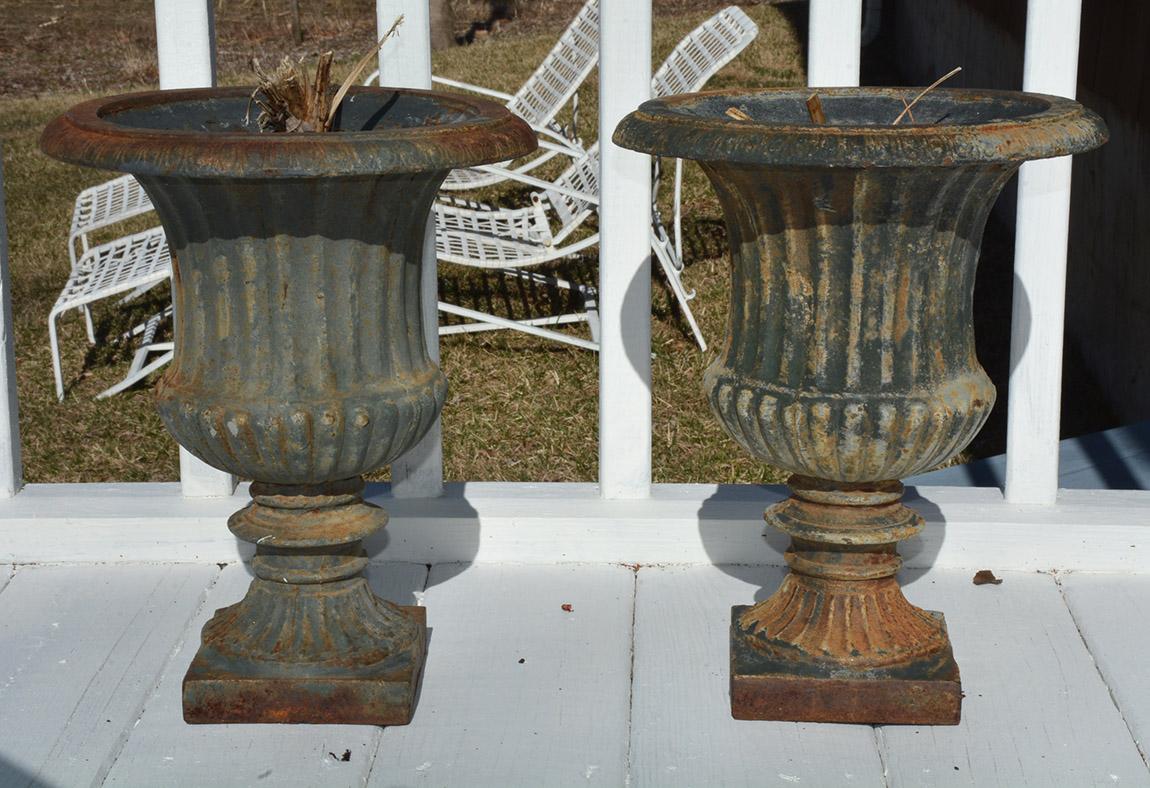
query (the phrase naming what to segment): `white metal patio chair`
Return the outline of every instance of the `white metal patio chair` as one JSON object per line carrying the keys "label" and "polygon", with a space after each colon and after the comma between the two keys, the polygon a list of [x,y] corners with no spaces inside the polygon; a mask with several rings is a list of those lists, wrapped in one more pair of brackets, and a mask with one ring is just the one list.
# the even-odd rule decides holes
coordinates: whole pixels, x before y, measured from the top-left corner
{"label": "white metal patio chair", "polygon": [[[58,337],[58,319],[66,312],[77,309],[84,313],[89,342],[96,341],[90,310],[91,303],[114,296],[123,295],[122,301],[127,301],[167,280],[171,273],[170,255],[162,227],[156,227],[93,246],[91,233],[154,210],[147,196],[133,176],[122,176],[81,191],[75,203],[68,242],[71,269],[69,277],[49,315],[49,336],[57,397],[62,400],[64,392]],[[172,312],[169,307],[124,334],[125,338],[140,337],[140,342],[125,378],[98,396],[102,398],[124,390],[163,365],[171,356],[171,343],[154,343],[156,332],[163,318]],[[149,361],[151,353],[161,353],[160,358]]]}
{"label": "white metal patio chair", "polygon": [[[124,175],[80,191],[75,201],[68,239],[68,248],[71,272],[75,272],[83,256],[92,245],[90,235],[99,230],[154,210],[149,198],[132,175]],[[85,305],[83,309],[89,341],[95,342],[94,329],[89,310]]]}
{"label": "white metal patio chair", "polygon": [[[738,55],[758,35],[758,26],[736,5],[721,10],[682,39],[654,75],[652,81],[653,98],[698,91],[720,70]],[[677,260],[682,261],[681,203],[682,159],[675,159],[673,207],[674,248]],[[655,187],[657,197],[660,164],[657,160]]]}
{"label": "white metal patio chair", "polygon": [[[506,269],[507,273],[570,289],[571,283],[519,270],[567,257],[598,243],[598,233],[565,243],[598,205],[599,156],[597,143],[551,183],[521,173],[503,170],[507,178],[537,187],[529,207],[507,209],[443,196],[435,206],[437,253],[441,261],[482,268]],[[652,77],[652,92],[656,96],[699,90],[754,39],[759,29],[746,14],[733,5],[715,14],[684,37]],[[543,327],[587,319],[594,340],[598,338],[594,288],[579,287],[588,307],[587,312],[516,321],[440,301],[440,311],[466,318],[475,322],[441,327],[440,334],[470,332],[508,328],[584,348],[597,350],[598,344]],[[696,295],[682,287],[681,231],[677,227],[674,244],[668,237],[656,204],[653,210],[651,246],[701,350],[708,347],[688,302]],[[676,168],[674,201],[677,220],[680,211],[681,167]],[[656,161],[654,195],[656,202],[660,167]]]}
{"label": "white metal patio chair", "polygon": [[[525,120],[540,136],[540,154],[513,168],[510,161],[499,166],[515,173],[528,173],[557,155],[577,156],[583,152],[574,132],[574,120],[570,129],[565,129],[554,120],[565,105],[572,101],[576,119],[578,110],[578,89],[597,64],[599,57],[599,0],[587,0],[551,50],[533,73],[514,95],[460,81],[432,76],[433,84],[453,87],[504,101],[508,109]],[[495,185],[509,179],[499,171],[472,169],[459,169],[451,172],[441,188],[445,190],[471,190]],[[379,75],[377,70],[366,79],[366,84],[378,83]]]}
{"label": "white metal patio chair", "polygon": [[[575,288],[583,300],[584,312],[521,320],[497,316],[441,301],[437,305],[441,312],[465,318],[474,322],[439,327],[440,336],[506,328],[588,349],[597,350],[598,324],[592,287],[574,285],[562,279],[519,270],[571,256],[598,243],[598,233],[574,240],[568,240],[598,206],[598,145],[591,150],[575,161],[552,183],[517,174],[542,189],[531,195],[531,205],[523,208],[501,209],[485,204],[445,195],[434,205],[437,255],[439,261],[481,268],[502,270],[510,275],[565,289]],[[593,342],[546,328],[579,321],[589,321]]]}

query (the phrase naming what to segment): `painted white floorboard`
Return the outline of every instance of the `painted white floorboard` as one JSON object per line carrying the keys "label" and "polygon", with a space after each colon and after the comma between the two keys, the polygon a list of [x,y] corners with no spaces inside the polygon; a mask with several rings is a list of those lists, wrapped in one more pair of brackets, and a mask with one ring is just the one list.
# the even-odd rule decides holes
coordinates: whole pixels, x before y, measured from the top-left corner
{"label": "painted white floorboard", "polygon": [[732,604],[751,604],[774,591],[786,571],[779,568],[696,566],[640,569],[636,603],[634,680],[631,737],[631,786],[795,786],[883,786],[883,775],[873,730],[868,726],[826,725],[734,720],[730,715],[728,634]]}
{"label": "painted white floorboard", "polygon": [[908,599],[923,607],[944,612],[962,679],[965,696],[960,726],[917,727],[885,726],[878,730],[891,786],[1043,786],[1047,788],[1093,786],[1150,786],[1150,776],[1085,647],[1052,576],[1044,574],[1001,572],[1002,585],[973,586],[971,572],[936,570],[927,572],[905,586]]}
{"label": "painted white floorboard", "polygon": [[[216,609],[240,600],[252,579],[244,564],[232,564],[224,570],[195,621],[188,627],[185,639],[164,670],[161,679],[109,775],[106,785],[141,786],[360,786],[366,778],[380,729],[372,726],[265,725],[186,725],[181,716],[181,681],[199,644],[199,630]],[[376,592],[393,601],[410,605],[425,586],[427,567],[410,564],[381,564],[370,567],[368,576]],[[346,750],[352,753],[347,763],[339,759]]]}
{"label": "painted white floorboard", "polygon": [[34,785],[67,786],[97,784],[106,774],[173,649],[204,598],[204,591],[219,570],[213,565],[20,567],[0,594],[0,786]]}
{"label": "painted white floorboard", "polygon": [[1143,576],[1071,573],[1060,577],[1063,594],[1098,668],[1145,759],[1150,758],[1150,669],[1146,657],[1150,650],[1150,577]]}
{"label": "painted white floorboard", "polygon": [[586,785],[623,786],[625,778],[634,583],[633,571],[619,566],[438,565],[433,568],[425,598],[432,634],[421,696],[412,725],[384,730],[369,783],[374,786],[555,786]]}

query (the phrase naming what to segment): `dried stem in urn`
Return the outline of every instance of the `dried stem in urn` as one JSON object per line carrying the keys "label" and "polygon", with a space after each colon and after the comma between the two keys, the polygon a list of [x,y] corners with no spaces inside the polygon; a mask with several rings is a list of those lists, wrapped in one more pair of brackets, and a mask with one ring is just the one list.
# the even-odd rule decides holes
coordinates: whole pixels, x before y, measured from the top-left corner
{"label": "dried stem in urn", "polygon": [[286,56],[272,73],[263,72],[257,59],[251,61],[258,83],[256,89],[252,92],[245,123],[250,122],[251,104],[256,105],[261,110],[256,120],[260,132],[330,132],[338,107],[349,90],[387,40],[397,33],[404,20],[401,14],[374,47],[361,57],[332,97],[330,93],[331,70],[334,56],[330,50],[318,56],[314,77],[310,77],[304,57],[295,62]]}

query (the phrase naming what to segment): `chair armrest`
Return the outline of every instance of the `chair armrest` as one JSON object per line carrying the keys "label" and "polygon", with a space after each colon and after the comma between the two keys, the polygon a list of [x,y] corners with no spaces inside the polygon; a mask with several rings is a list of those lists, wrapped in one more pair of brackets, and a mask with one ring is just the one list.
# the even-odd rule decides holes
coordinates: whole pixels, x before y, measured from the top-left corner
{"label": "chair armrest", "polygon": [[439,84],[462,89],[467,91],[500,99],[504,101],[510,101],[513,97],[512,95],[496,90],[474,85],[460,81],[445,78],[437,77],[433,75],[432,80],[433,84]]}
{"label": "chair armrest", "polygon": [[532,128],[539,138],[539,147],[546,150],[553,150],[559,153],[571,156],[576,158],[585,154],[586,150],[576,143],[553,130],[545,127],[533,127]]}
{"label": "chair armrest", "polygon": [[484,165],[475,168],[484,171],[499,175],[507,179],[535,187],[545,192],[549,191],[565,195],[595,205],[599,205],[599,196],[595,194],[590,194],[556,184],[556,183],[492,165]]}

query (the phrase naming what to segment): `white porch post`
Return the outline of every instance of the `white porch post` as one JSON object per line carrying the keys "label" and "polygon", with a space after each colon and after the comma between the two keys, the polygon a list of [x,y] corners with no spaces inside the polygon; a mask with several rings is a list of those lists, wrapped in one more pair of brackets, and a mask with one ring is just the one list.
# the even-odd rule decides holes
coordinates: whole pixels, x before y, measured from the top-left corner
{"label": "white porch post", "polygon": [[601,323],[601,348],[599,356],[599,473],[602,498],[648,498],[651,484],[651,291],[649,226],[651,222],[651,158],[613,145],[610,140],[618,121],[650,97],[651,61],[651,0],[602,0],[600,14],[600,106],[601,174],[599,300]]}
{"label": "white porch post", "polygon": [[3,355],[0,359],[0,499],[14,496],[22,485],[22,470],[14,344],[15,338],[13,330],[6,216],[2,159],[0,154],[0,342],[3,346]]}
{"label": "white porch post", "polygon": [[855,86],[859,85],[863,0],[810,0],[808,43],[808,85],[812,87]]}
{"label": "white porch post", "polygon": [[215,84],[215,38],[212,0],[154,0],[157,37],[157,49],[160,89],[207,87]]}
{"label": "white porch post", "polygon": [[[215,85],[215,45],[212,0],[154,0],[157,37],[157,54],[161,89],[208,87]],[[181,447],[179,451],[179,462],[182,494],[189,497],[206,497],[229,496],[234,492],[237,480],[234,476],[207,465]]]}
{"label": "white porch post", "polygon": [[[1071,156],[1023,164],[1019,177],[1016,222],[1015,280],[1012,316],[1005,495],[1009,503],[1053,505],[1057,496],[1061,383],[1071,176]],[[1028,0],[1023,90],[1072,97],[1076,94],[1081,8],[1081,0]]]}
{"label": "white porch post", "polygon": [[[379,54],[379,85],[425,89],[431,89],[430,20],[428,0],[376,0],[377,40],[388,30],[399,15],[404,15],[404,22],[395,38],[386,43]],[[441,494],[443,485],[442,424],[438,418],[422,441],[392,464],[392,495],[399,497],[433,497]],[[429,217],[423,252],[422,292],[423,320],[428,351],[433,361],[439,362],[437,295],[437,258],[435,250],[433,221]]]}

